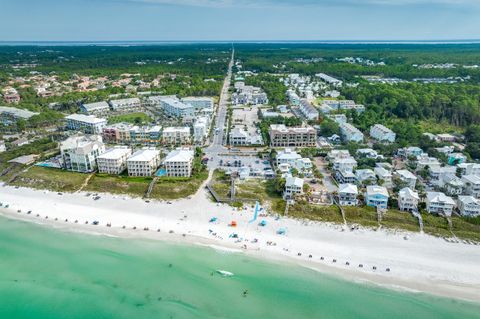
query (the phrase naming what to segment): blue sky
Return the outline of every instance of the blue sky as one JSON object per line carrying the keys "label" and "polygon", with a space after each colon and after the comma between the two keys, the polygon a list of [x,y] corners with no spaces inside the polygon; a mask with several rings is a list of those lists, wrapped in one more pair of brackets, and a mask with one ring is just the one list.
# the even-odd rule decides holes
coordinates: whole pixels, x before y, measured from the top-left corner
{"label": "blue sky", "polygon": [[49,41],[164,40],[168,41],[183,40],[399,40],[480,39],[480,0],[0,0],[0,41]]}

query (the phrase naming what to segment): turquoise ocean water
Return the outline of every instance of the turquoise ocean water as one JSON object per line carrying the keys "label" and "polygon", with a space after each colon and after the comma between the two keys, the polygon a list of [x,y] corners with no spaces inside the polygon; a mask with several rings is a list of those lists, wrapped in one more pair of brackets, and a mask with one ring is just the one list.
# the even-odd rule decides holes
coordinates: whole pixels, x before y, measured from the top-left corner
{"label": "turquoise ocean water", "polygon": [[[33,318],[37,319],[74,318],[137,318],[141,319],[158,318],[383,318],[480,318],[480,305],[422,294],[402,293],[364,284],[356,284],[296,266],[276,264],[244,256],[240,254],[223,253],[207,248],[174,244],[156,241],[124,239],[63,232],[42,226],[0,218],[0,318],[11,319]],[[235,273],[234,277],[224,278],[214,273],[218,268]]]}

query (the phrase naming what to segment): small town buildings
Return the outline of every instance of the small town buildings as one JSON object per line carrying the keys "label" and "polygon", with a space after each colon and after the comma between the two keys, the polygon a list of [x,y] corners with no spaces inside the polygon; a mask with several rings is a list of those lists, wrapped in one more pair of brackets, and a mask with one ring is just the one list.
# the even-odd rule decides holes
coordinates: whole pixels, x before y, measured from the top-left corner
{"label": "small town buildings", "polygon": [[370,148],[361,148],[363,149],[359,149],[356,151],[356,155],[359,157],[373,159],[383,159],[383,156],[378,154],[378,152]]}
{"label": "small town buildings", "polygon": [[172,151],[165,157],[164,164],[166,171],[166,176],[173,177],[191,177],[192,173],[193,164],[194,156],[194,152],[192,149],[184,148],[179,148]]}
{"label": "small town buildings", "polygon": [[364,136],[362,132],[352,125],[348,123],[342,123],[339,125],[340,129],[343,139],[348,142],[355,142],[359,143],[363,142],[364,138]]}
{"label": "small town buildings", "polygon": [[105,152],[105,147],[102,140],[102,137],[98,135],[92,135],[88,136],[82,135],[77,135],[68,138],[68,139],[60,143],[60,150],[63,163],[65,169],[76,172],[87,173],[95,171],[97,167],[97,157]]}
{"label": "small town buildings", "polygon": [[268,99],[267,94],[263,92],[260,88],[252,86],[248,86],[243,82],[236,82],[235,85],[236,92],[231,96],[232,105],[255,105],[268,104]]}
{"label": "small town buildings", "polygon": [[446,180],[448,180],[454,176],[455,176],[456,172],[456,167],[450,166],[444,166],[446,167],[438,166],[434,166],[430,167],[429,172],[430,182],[434,185],[439,187],[443,187]]}
{"label": "small town buildings", "polygon": [[197,118],[196,118],[195,122],[193,126],[193,134],[194,142],[198,143],[202,143],[207,136],[208,136],[210,124],[209,118],[206,116],[202,116]]}
{"label": "small town buildings", "polygon": [[127,161],[128,157],[132,154],[132,150],[128,147],[116,147],[106,151],[106,152],[98,156],[97,159],[98,171],[101,173],[116,175],[121,174],[127,167]]}
{"label": "small town buildings", "polygon": [[127,123],[116,123],[114,124],[108,125],[102,129],[102,136],[105,141],[111,143],[131,144],[148,145],[155,145],[160,143],[161,139],[161,135],[162,126],[137,126]]}
{"label": "small town buildings", "polygon": [[334,115],[330,115],[329,117],[338,124],[348,123],[347,122],[347,118],[345,114],[332,114]]}
{"label": "small town buildings", "polygon": [[66,125],[67,129],[71,130],[80,131],[86,134],[102,134],[103,129],[107,124],[107,120],[102,118],[98,118],[92,115],[76,114],[72,114],[65,117],[66,121]]}
{"label": "small town buildings", "polygon": [[398,204],[399,210],[403,211],[412,212],[417,211],[418,208],[419,196],[417,192],[408,187],[405,187],[399,191],[398,200]]}
{"label": "small town buildings", "polygon": [[251,143],[251,139],[249,133],[242,127],[244,126],[236,126],[230,131],[229,136],[229,144],[233,146],[241,146],[250,145]]}
{"label": "small town buildings", "polygon": [[412,146],[410,147],[406,147],[398,150],[398,155],[403,157],[404,158],[417,157],[422,155],[423,154],[423,150],[421,148],[417,147],[412,147]]}
{"label": "small town buildings", "polygon": [[103,116],[107,115],[110,111],[110,106],[107,102],[103,101],[101,102],[89,103],[85,104],[81,104],[80,108],[81,112],[87,115]]}
{"label": "small town buildings", "polygon": [[448,164],[451,165],[457,165],[466,162],[467,158],[464,154],[460,153],[450,153],[448,156]]}
{"label": "small town buildings", "polygon": [[450,197],[440,192],[427,192],[426,205],[426,209],[428,213],[435,214],[443,214],[447,216],[451,216],[453,209],[455,205],[455,201]]}
{"label": "small town buildings", "polygon": [[5,142],[4,140],[0,140],[0,153],[4,152],[6,151],[6,147]]}
{"label": "small town buildings", "polygon": [[465,186],[464,190],[464,194],[466,195],[470,195],[476,198],[480,198],[480,176],[476,175],[465,175],[463,176],[462,177],[462,182],[463,180]]}
{"label": "small town buildings", "polygon": [[286,148],[283,150],[278,151],[276,158],[276,162],[277,166],[287,163],[288,164],[292,167],[294,166],[296,161],[302,158],[302,156],[295,151],[290,148]]}
{"label": "small town buildings", "polygon": [[421,170],[427,167],[430,169],[437,167],[437,168],[441,166],[441,164],[438,159],[434,157],[430,157],[426,154],[422,154],[422,155],[417,157],[417,165],[416,169],[419,170]]}
{"label": "small town buildings", "polygon": [[193,106],[195,110],[195,112],[197,112],[204,109],[209,109],[213,110],[214,106],[214,102],[213,98],[209,97],[186,97],[181,99],[181,102],[185,104]]}
{"label": "small town buildings", "polygon": [[369,169],[359,169],[355,171],[355,174],[357,181],[359,184],[368,185],[376,184],[377,183],[377,179],[375,174],[373,170]]}
{"label": "small town buildings", "polygon": [[25,137],[21,137],[11,142],[11,145],[17,147],[18,147],[29,144],[30,142],[31,141],[27,138]]}
{"label": "small town buildings", "polygon": [[335,171],[335,177],[336,181],[340,184],[354,184],[357,182],[355,174],[350,170],[341,169]]}
{"label": "small town buildings", "polygon": [[344,158],[350,158],[351,156],[348,150],[341,150],[336,149],[329,151],[327,154],[327,159],[331,162],[332,162],[337,159]]}
{"label": "small town buildings", "polygon": [[376,185],[369,185],[371,186],[367,186],[366,195],[366,205],[368,206],[375,207],[378,209],[387,209],[389,196],[387,189],[384,187]]}
{"label": "small town buildings", "polygon": [[340,184],[339,186],[338,195],[339,201],[339,205],[344,206],[356,206],[358,203],[357,196],[358,198],[358,189],[356,185],[352,184]]}
{"label": "small town buildings", "polygon": [[370,136],[378,141],[383,142],[388,142],[392,143],[395,142],[396,135],[393,131],[386,127],[380,124],[376,124],[370,128]]}
{"label": "small town buildings", "polygon": [[300,102],[299,109],[300,113],[308,120],[318,120],[319,114],[319,113],[306,99],[302,99]]}
{"label": "small town buildings", "polygon": [[476,175],[480,176],[480,164],[474,163],[460,163],[462,164],[458,164],[457,167],[460,171],[461,176],[466,175]]}
{"label": "small town buildings", "polygon": [[480,216],[480,200],[471,196],[459,196],[457,202],[459,211],[462,216],[466,216],[473,217]]}
{"label": "small town buildings", "polygon": [[16,104],[20,102],[21,98],[18,92],[15,88],[9,88],[5,90],[4,91],[3,97],[5,102],[9,104]]}
{"label": "small town buildings", "polygon": [[390,171],[382,167],[378,167],[378,166],[374,168],[374,171],[379,181],[383,181],[383,185],[386,187],[390,187],[393,185],[392,182],[392,175]]}
{"label": "small town buildings", "polygon": [[14,123],[19,119],[26,120],[30,119],[33,115],[38,115],[39,113],[17,108],[0,106],[0,123],[4,124],[5,125],[10,125]]}
{"label": "small town buildings", "polygon": [[270,147],[315,147],[316,145],[317,134],[315,129],[312,127],[287,127],[282,124],[272,124],[269,131],[270,139]]}
{"label": "small town buildings", "polygon": [[180,144],[188,144],[190,141],[190,128],[188,127],[168,127],[163,130],[163,141],[164,143],[173,145]]}
{"label": "small town buildings", "polygon": [[138,111],[141,107],[141,102],[139,98],[125,98],[127,99],[111,100],[110,103],[111,109],[116,112],[127,112]]}
{"label": "small town buildings", "polygon": [[131,156],[127,160],[127,168],[129,176],[142,176],[146,177],[151,176],[155,173],[160,164],[160,153],[158,150],[151,148],[146,148],[137,151]]}
{"label": "small town buildings", "polygon": [[417,178],[414,174],[407,170],[403,169],[404,170],[398,170],[394,173],[395,177],[402,181],[402,182],[406,184],[406,186],[412,189],[415,189]]}
{"label": "small town buildings", "polygon": [[286,178],[285,187],[283,198],[288,201],[293,200],[294,200],[295,196],[302,194],[303,194],[303,190],[304,180],[300,178],[296,177],[289,176]]}
{"label": "small town buildings", "polygon": [[169,98],[164,98],[166,99],[161,99],[160,102],[161,107],[165,113],[166,114],[170,116],[182,118],[185,117],[194,116],[195,112],[195,107],[190,104],[186,104],[182,102],[177,99]]}
{"label": "small town buildings", "polygon": [[443,142],[454,142],[456,139],[456,137],[450,134],[445,133],[443,134],[437,134],[436,137],[437,140]]}

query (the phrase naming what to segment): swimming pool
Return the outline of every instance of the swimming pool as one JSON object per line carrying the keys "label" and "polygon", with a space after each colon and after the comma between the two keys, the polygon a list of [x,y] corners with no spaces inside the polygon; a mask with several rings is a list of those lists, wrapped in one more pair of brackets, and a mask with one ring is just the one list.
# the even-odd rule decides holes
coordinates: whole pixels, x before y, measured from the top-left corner
{"label": "swimming pool", "polygon": [[156,176],[157,176],[161,177],[166,175],[166,169],[162,168],[163,169],[159,169],[156,174]]}

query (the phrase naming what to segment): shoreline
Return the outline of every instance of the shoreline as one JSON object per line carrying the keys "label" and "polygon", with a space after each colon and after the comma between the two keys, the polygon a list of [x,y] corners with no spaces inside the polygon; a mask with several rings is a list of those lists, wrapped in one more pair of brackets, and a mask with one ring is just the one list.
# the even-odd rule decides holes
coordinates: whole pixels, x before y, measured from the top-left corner
{"label": "shoreline", "polygon": [[[355,231],[343,230],[341,226],[314,222],[307,222],[285,218],[261,217],[254,223],[248,223],[253,214],[252,209],[237,211],[231,207],[210,202],[202,188],[190,199],[174,200],[170,204],[153,200],[147,203],[141,199],[109,194],[100,194],[101,199],[96,201],[82,193],[66,193],[62,195],[48,191],[2,186],[0,190],[0,203],[9,204],[9,208],[1,207],[0,214],[8,218],[30,222],[67,231],[114,237],[159,240],[183,244],[204,246],[228,253],[242,253],[255,258],[301,266],[349,281],[376,285],[380,287],[399,291],[428,294],[479,303],[480,299],[480,247],[459,243],[448,243],[442,239],[428,235],[398,231],[360,229]],[[287,235],[279,235],[275,232],[280,228],[286,228]],[[236,228],[227,226],[233,219],[239,224]],[[268,222],[266,227],[258,226],[260,219]],[[219,219],[216,223],[208,223],[213,215]],[[234,232],[239,238],[228,238]],[[94,220],[98,221],[99,225],[91,225]],[[410,239],[403,239],[406,233]],[[254,237],[259,242],[253,243]]]}

